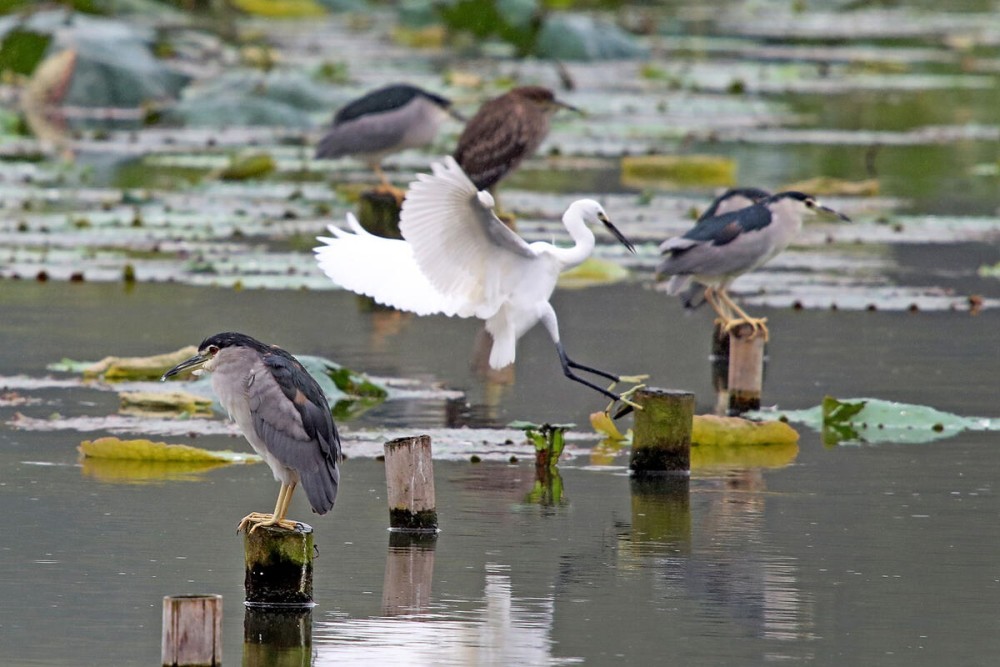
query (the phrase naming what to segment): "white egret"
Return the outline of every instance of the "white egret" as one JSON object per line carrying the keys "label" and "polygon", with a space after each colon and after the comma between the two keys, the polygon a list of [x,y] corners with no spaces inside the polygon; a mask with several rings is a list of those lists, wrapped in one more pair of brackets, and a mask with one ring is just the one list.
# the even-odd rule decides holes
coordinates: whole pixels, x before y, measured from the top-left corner
{"label": "white egret", "polygon": [[330,225],[332,236],[318,238],[325,244],[315,249],[318,264],[326,275],[346,289],[372,297],[378,302],[422,315],[440,313],[451,316],[481,318],[494,341],[488,363],[496,370],[515,362],[516,340],[541,321],[555,344],[565,376],[618,401],[623,397],[578,375],[575,371],[591,373],[615,382],[640,380],[634,377],[624,377],[577,363],[568,356],[561,341],[556,314],[549,301],[561,272],[585,262],[595,248],[595,237],[588,225],[600,222],[633,253],[632,243],[614,227],[600,204],[587,198],[571,203],[562,220],[575,245],[563,249],[547,242],[527,243],[495,216],[493,196],[478,190],[452,157],[448,157],[432,166],[432,175],[420,174],[410,186],[401,211],[400,230],[404,240],[385,239],[365,232],[351,213],[348,217],[349,232]]}

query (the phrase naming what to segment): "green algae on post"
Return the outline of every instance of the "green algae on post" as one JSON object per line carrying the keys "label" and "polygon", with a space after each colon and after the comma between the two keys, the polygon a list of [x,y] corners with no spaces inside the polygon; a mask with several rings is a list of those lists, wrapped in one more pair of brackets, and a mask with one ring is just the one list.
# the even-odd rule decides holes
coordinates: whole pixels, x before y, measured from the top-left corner
{"label": "green algae on post", "polygon": [[657,474],[671,472],[688,472],[690,468],[690,450],[695,398],[693,393],[681,391],[650,388],[645,388],[637,391],[632,399],[643,408],[635,411],[634,435],[629,467],[634,475]]}
{"label": "green algae on post", "polygon": [[298,522],[295,531],[279,527],[259,525],[244,533],[245,571],[245,603],[249,606],[313,606],[313,565],[314,543],[312,526]]}

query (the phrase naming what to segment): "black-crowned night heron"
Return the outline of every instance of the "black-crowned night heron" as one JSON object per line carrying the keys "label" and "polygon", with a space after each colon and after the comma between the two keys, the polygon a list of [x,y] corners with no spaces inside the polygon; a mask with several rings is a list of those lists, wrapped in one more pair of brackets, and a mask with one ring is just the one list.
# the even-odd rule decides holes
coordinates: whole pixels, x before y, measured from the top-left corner
{"label": "black-crowned night heron", "polygon": [[580,111],[556,98],[552,90],[540,86],[525,86],[515,88],[500,96],[485,102],[468,122],[460,136],[454,158],[478,190],[490,189],[534,153],[548,134],[550,118],[560,108]]}
{"label": "black-crowned night heron", "polygon": [[[770,196],[770,192],[759,188],[749,187],[741,187],[728,189],[713,200],[709,207],[697,218],[696,225],[716,216],[751,206]],[[706,302],[706,299],[696,300],[705,293],[702,285],[694,284],[689,284],[682,290],[677,290],[685,309],[696,309]]]}
{"label": "black-crowned night heron", "polygon": [[749,206],[702,220],[684,235],[669,239],[659,246],[665,257],[656,268],[657,276],[672,275],[667,291],[676,295],[692,280],[706,286],[705,297],[718,315],[724,330],[729,331],[743,323],[751,325],[754,335],[761,331],[766,339],[770,336],[764,318],[752,318],[727,295],[727,288],[738,276],[758,268],[785,249],[801,229],[804,215],[812,213],[822,213],[848,221],[846,216],[820,204],[811,196],[792,191],[775,194]]}
{"label": "black-crowned night heron", "polygon": [[221,403],[253,448],[266,462],[281,485],[273,514],[251,512],[240,522],[238,530],[277,525],[294,530],[296,523],[285,519],[295,486],[302,485],[314,512],[322,515],[333,507],[339,486],[340,439],[327,401],[321,388],[298,360],[280,347],[264,344],[245,334],[229,332],[210,336],[201,343],[198,353],[166,372],[161,381],[187,369],[201,368],[211,373],[211,384]]}
{"label": "black-crowned night heron", "polygon": [[366,233],[350,213],[347,222],[353,233],[330,226],[331,238],[318,238],[325,244],[315,249],[319,266],[332,280],[347,289],[371,297],[384,304],[423,315],[435,313],[483,319],[493,341],[489,359],[490,367],[498,370],[514,362],[517,339],[541,321],[555,343],[564,375],[617,401],[623,398],[574,373],[574,369],[594,374],[615,382],[641,379],[622,377],[580,364],[569,358],[560,340],[556,314],[549,302],[560,273],[585,261],[595,248],[595,236],[587,225],[600,223],[633,253],[633,246],[611,223],[600,204],[588,198],[571,203],[562,220],[575,245],[566,249],[544,242],[527,243],[498,219],[493,210],[493,196],[478,189],[450,156],[432,166],[433,175],[420,174],[410,187],[403,203],[399,228],[404,240],[391,240]]}
{"label": "black-crowned night heron", "polygon": [[342,107],[335,115],[331,125],[319,142],[316,151],[316,157],[321,159],[353,156],[363,161],[378,174],[383,189],[394,192],[380,166],[384,156],[407,149],[425,146],[433,142],[443,121],[450,116],[462,120],[451,108],[451,102],[447,99],[411,85],[395,84],[372,91]]}

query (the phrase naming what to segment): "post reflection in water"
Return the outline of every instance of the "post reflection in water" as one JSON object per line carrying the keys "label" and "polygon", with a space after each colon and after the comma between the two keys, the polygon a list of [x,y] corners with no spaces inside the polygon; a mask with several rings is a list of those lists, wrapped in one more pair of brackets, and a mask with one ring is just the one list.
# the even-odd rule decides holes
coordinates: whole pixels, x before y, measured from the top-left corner
{"label": "post reflection in water", "polygon": [[382,606],[382,613],[387,616],[409,615],[427,612],[430,605],[437,534],[428,534],[390,532],[383,585]]}
{"label": "post reflection in water", "polygon": [[270,607],[247,607],[245,611],[244,630],[243,667],[273,667],[278,664],[284,667],[306,667],[312,664],[312,608],[298,606],[291,608]]}
{"label": "post reflection in water", "polygon": [[[692,497],[680,482],[632,485],[632,529],[624,550],[631,565],[654,569],[655,587],[663,597],[665,604],[674,605],[679,596],[694,601],[708,618],[736,622],[749,636],[782,641],[799,640],[812,637],[813,617],[811,606],[799,589],[795,558],[769,553],[760,547],[769,541],[764,521],[765,485],[761,469],[727,471],[713,477],[693,479]],[[769,656],[776,659],[783,657],[779,650]]]}
{"label": "post reflection in water", "polygon": [[552,637],[555,603],[551,594],[542,597],[520,598],[513,597],[508,565],[485,563],[484,596],[467,612],[451,611],[446,618],[434,613],[321,622],[317,627],[317,641],[314,665],[375,664],[528,665],[553,664]]}

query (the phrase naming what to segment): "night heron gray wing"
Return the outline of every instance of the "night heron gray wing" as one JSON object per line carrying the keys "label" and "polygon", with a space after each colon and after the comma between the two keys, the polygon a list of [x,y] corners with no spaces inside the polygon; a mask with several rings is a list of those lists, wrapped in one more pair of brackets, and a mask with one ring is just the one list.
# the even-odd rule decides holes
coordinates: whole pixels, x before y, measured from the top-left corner
{"label": "night heron gray wing", "polygon": [[324,514],[332,508],[336,499],[339,483],[338,463],[341,457],[340,439],[327,401],[318,384],[299,362],[284,350],[275,347],[272,353],[264,355],[262,361],[267,373],[259,374],[248,383],[247,395],[257,434],[262,438],[271,454],[286,467],[295,471],[313,510],[319,514]]}

